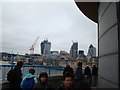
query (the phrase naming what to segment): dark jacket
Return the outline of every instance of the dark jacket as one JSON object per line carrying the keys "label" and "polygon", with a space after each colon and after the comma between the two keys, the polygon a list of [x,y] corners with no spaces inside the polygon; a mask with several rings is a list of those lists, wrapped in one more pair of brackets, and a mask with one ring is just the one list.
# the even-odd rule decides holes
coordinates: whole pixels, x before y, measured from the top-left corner
{"label": "dark jacket", "polygon": [[50,84],[46,83],[47,84],[43,84],[39,82],[35,84],[33,88],[33,90],[53,90],[52,86]]}
{"label": "dark jacket", "polygon": [[70,73],[72,76],[74,74],[74,70],[70,67],[65,67],[64,72],[63,70],[63,75],[67,74],[65,73]]}
{"label": "dark jacket", "polygon": [[56,89],[57,90],[74,90],[75,88],[74,89],[73,85],[69,88],[65,88],[63,84],[61,86]]}
{"label": "dark jacket", "polygon": [[11,82],[10,80],[10,88],[15,88],[19,90],[21,81],[22,81],[22,73],[21,68],[17,67],[16,66],[13,70],[13,74],[14,73],[12,77],[11,76],[12,80]]}
{"label": "dark jacket", "polygon": [[92,75],[97,75],[98,73],[98,69],[95,65],[92,69]]}
{"label": "dark jacket", "polygon": [[81,68],[79,65],[75,71],[74,76],[76,80],[82,80],[83,78],[82,66]]}
{"label": "dark jacket", "polygon": [[91,69],[88,67],[86,67],[84,73],[84,75],[91,75]]}

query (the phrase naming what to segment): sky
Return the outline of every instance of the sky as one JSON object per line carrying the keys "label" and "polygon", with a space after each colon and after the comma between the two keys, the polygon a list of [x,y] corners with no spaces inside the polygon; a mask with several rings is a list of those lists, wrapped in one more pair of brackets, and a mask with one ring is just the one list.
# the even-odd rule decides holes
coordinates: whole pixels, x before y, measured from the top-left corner
{"label": "sky", "polygon": [[51,50],[53,51],[57,51],[64,50],[68,52],[69,52],[73,42],[78,42],[78,49],[80,50],[84,50],[85,54],[87,54],[88,48],[90,44],[94,44],[92,45],[97,48],[97,24],[86,17],[79,9],[74,2],[2,2],[0,6],[0,12],[1,10],[0,17],[0,26],[1,30],[0,35],[1,35],[0,44],[1,42],[0,47],[2,47],[0,51],[5,52],[22,54],[29,53],[29,49],[32,44],[33,44],[35,40],[39,35],[39,38],[36,45],[34,53],[36,53],[40,54],[40,44],[43,40],[48,39],[49,42],[51,42]]}

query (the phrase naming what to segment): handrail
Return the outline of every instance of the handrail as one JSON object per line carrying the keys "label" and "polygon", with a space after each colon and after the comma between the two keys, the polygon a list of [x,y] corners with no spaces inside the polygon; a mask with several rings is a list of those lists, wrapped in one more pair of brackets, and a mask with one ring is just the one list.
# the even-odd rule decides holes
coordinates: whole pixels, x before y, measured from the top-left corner
{"label": "handrail", "polygon": [[[57,66],[45,65],[23,65],[23,67],[42,67],[55,68],[65,68],[65,66]],[[2,67],[7,66],[17,66],[15,65],[11,65],[13,64],[9,65],[5,64],[6,65],[0,65],[0,66],[4,66]]]}
{"label": "handrail", "polygon": [[[28,74],[28,72],[30,68],[30,67],[35,69],[36,71],[35,75],[39,75],[41,73],[39,72],[46,71],[47,72],[49,76],[56,75],[62,75],[62,72],[65,67],[63,66],[57,66],[43,65],[23,65],[22,70],[23,75],[25,75],[27,72]],[[13,67],[17,66],[15,65],[0,65],[0,67],[2,70],[2,77],[0,77],[0,78],[5,79],[7,75],[7,72]],[[9,68],[10,66],[11,68]]]}
{"label": "handrail", "polygon": [[[67,61],[69,60],[67,59],[57,59],[56,57],[56,59],[48,57],[35,56],[23,55],[17,54],[5,53],[0,53],[0,55],[4,55],[17,56],[22,56],[28,58],[43,59],[54,60]],[[48,55],[51,56],[53,55]]]}
{"label": "handrail", "polygon": [[[23,65],[22,70],[23,76],[24,74],[25,76],[26,72],[27,74],[30,68],[31,67],[36,69],[36,73],[34,74],[39,75],[40,72],[45,71],[47,72],[49,76],[54,74],[55,75],[60,74],[61,76],[63,69],[66,67],[64,66],[47,65],[35,65],[34,63],[34,59],[32,65]],[[2,65],[4,64],[0,65],[0,69],[2,70],[2,74],[1,72],[2,76],[0,76],[0,78],[5,79],[7,76],[7,72],[11,69],[17,65],[14,64],[15,58],[15,56],[21,56],[26,58],[37,59],[43,59],[47,60],[45,59],[53,61],[51,60],[61,60],[66,62],[67,61],[69,60],[67,59],[60,59],[56,58],[56,59],[48,57],[36,56],[22,55],[17,54],[5,53],[4,52],[0,53],[0,55],[4,56],[5,55],[12,57],[11,58],[11,63],[13,64],[8,64]]]}

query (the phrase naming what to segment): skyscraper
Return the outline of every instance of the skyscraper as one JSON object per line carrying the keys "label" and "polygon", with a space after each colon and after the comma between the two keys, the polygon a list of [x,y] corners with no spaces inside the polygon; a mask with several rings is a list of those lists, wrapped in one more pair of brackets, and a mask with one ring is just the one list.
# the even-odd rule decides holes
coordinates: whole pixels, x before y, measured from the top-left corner
{"label": "skyscraper", "polygon": [[49,55],[51,52],[50,51],[51,47],[51,43],[49,42],[47,41],[49,40],[43,40],[45,41],[41,42],[41,54],[45,55]]}
{"label": "skyscraper", "polygon": [[73,42],[73,46],[72,44],[70,51],[70,56],[74,59],[76,59],[78,55],[78,42]]}
{"label": "skyscraper", "polygon": [[97,48],[93,47],[92,43],[89,47],[87,55],[88,58],[96,57],[96,49]]}
{"label": "skyscraper", "polygon": [[79,50],[78,58],[81,59],[81,58],[85,58],[86,57],[83,50]]}

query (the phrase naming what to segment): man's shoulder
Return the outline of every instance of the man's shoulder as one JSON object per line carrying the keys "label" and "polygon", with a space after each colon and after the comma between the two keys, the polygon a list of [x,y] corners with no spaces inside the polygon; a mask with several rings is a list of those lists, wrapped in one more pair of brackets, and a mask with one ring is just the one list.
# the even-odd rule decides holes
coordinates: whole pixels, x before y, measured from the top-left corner
{"label": "man's shoulder", "polygon": [[57,89],[58,90],[64,90],[64,87],[62,83]]}
{"label": "man's shoulder", "polygon": [[52,84],[47,83],[47,87],[50,88],[54,87],[51,85]]}

